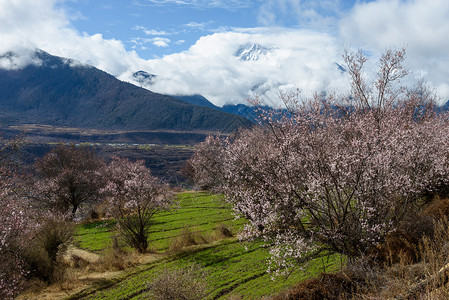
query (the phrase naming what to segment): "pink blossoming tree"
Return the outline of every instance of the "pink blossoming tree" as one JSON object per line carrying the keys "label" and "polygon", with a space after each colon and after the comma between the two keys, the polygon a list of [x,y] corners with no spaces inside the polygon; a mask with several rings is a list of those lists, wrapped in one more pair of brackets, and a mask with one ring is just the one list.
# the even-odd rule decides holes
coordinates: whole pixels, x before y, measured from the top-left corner
{"label": "pink blossoming tree", "polygon": [[114,157],[107,167],[106,175],[108,182],[103,191],[108,197],[111,212],[118,222],[119,228],[123,235],[125,242],[143,254],[148,248],[149,231],[153,215],[160,211],[169,209],[173,202],[169,187],[151,174],[150,170],[145,166],[143,161],[132,162],[125,158]]}
{"label": "pink blossoming tree", "polygon": [[280,96],[290,112],[289,116],[280,117],[274,113],[262,113],[263,123],[259,126],[239,132],[236,136],[220,141],[215,138],[209,138],[200,146],[190,162],[196,173],[196,179],[198,183],[209,182],[213,179],[233,205],[235,212],[250,221],[240,236],[245,239],[261,237],[272,243],[273,262],[276,270],[285,270],[294,265],[303,263],[324,253],[341,253],[353,258],[363,254],[371,247],[382,242],[425,193],[447,183],[449,179],[449,123],[446,115],[435,115],[433,97],[422,85],[417,88],[409,89],[400,86],[398,81],[408,73],[401,67],[406,52],[389,50],[381,57],[377,79],[372,83],[366,82],[363,68],[366,58],[361,52],[344,54],[352,84],[351,97],[316,97],[301,100],[298,93],[285,93]]}
{"label": "pink blossoming tree", "polygon": [[101,172],[104,167],[103,162],[94,154],[93,150],[83,147],[77,147],[74,145],[58,145],[41,159],[37,160],[35,166],[37,171],[41,178],[36,184],[36,194],[43,205],[49,208],[55,209],[64,214],[70,212],[74,217],[80,206],[84,204],[91,204],[98,200],[100,196],[99,190],[104,186],[104,178]]}
{"label": "pink blossoming tree", "polygon": [[13,299],[19,293],[26,283],[25,278],[28,273],[26,263],[23,258],[23,253],[25,246],[26,240],[30,238],[30,234],[35,225],[32,217],[33,213],[31,211],[28,200],[20,195],[21,180],[13,164],[9,164],[8,159],[16,152],[18,145],[22,142],[18,139],[8,140],[0,140],[0,267],[0,299]]}

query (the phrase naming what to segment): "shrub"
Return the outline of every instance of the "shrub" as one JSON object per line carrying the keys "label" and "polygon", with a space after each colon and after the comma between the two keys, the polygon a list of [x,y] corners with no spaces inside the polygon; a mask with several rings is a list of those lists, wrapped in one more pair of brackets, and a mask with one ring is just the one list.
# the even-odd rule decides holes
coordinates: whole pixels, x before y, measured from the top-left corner
{"label": "shrub", "polygon": [[112,243],[112,247],[102,256],[100,258],[96,264],[94,268],[101,270],[123,270],[129,267],[133,266],[132,257],[127,251],[123,249],[122,245],[120,245],[119,237],[115,235],[111,237]]}
{"label": "shrub", "polygon": [[60,280],[64,277],[65,264],[62,262],[61,255],[66,249],[73,236],[74,228],[74,224],[66,221],[62,221],[58,218],[53,218],[45,220],[36,233],[34,238],[27,247],[24,256],[28,265],[29,265],[30,272],[29,276],[37,278],[47,282],[56,282]]}
{"label": "shrub", "polygon": [[68,244],[71,240],[73,236],[74,227],[73,223],[52,218],[44,221],[44,222],[36,233],[34,238],[26,248],[25,254],[25,258],[30,270],[30,277],[34,277],[42,280],[46,282],[56,282],[62,279],[64,275],[65,264],[61,261],[61,254],[65,251]]}
{"label": "shrub", "polygon": [[225,224],[220,223],[218,226],[215,230],[217,234],[218,237],[233,237],[233,233],[231,227]]}
{"label": "shrub", "polygon": [[423,214],[430,217],[437,219],[441,219],[444,217],[449,217],[449,198],[441,198],[437,196],[433,200],[428,206],[424,209]]}
{"label": "shrub", "polygon": [[156,278],[151,282],[148,285],[149,294],[157,300],[158,299],[163,300],[168,299],[191,300],[197,300],[204,299],[207,295],[207,283],[205,279],[207,276],[207,272],[197,265],[193,264],[186,268],[172,269],[166,269]]}
{"label": "shrub", "polygon": [[[449,223],[446,216],[433,222],[432,238],[425,235],[417,242],[413,241],[413,245],[405,245],[409,242],[404,240],[403,233],[390,237],[379,247],[385,251],[385,255],[391,257],[384,260],[385,264],[378,260],[373,264],[369,256],[362,257],[348,262],[342,271],[334,274],[322,274],[318,278],[305,280],[289,290],[274,297],[273,299],[409,299],[447,299],[449,292],[447,284],[449,280],[447,274],[448,270],[449,238]],[[416,258],[410,260],[410,250]]]}
{"label": "shrub", "polygon": [[274,300],[319,300],[323,299],[332,300],[351,299],[353,294],[357,288],[357,282],[352,278],[348,277],[348,275],[341,272],[342,273],[328,274],[323,273],[317,278],[308,279],[300,283],[287,291],[272,298]]}
{"label": "shrub", "polygon": [[201,234],[201,232],[193,230],[189,226],[185,226],[181,231],[179,235],[175,238],[174,238],[170,244],[169,249],[171,251],[176,251],[189,246],[204,244],[208,242],[206,238]]}
{"label": "shrub", "polygon": [[434,221],[434,232],[431,238],[424,236],[420,241],[417,247],[419,258],[417,263],[412,264],[407,258],[403,259],[392,265],[387,265],[378,275],[379,280],[377,285],[372,285],[367,297],[371,295],[384,299],[389,299],[393,297],[397,299],[447,299],[449,294],[449,290],[447,286],[448,280],[447,272],[448,272],[447,258],[449,253],[448,249],[449,237],[449,223],[447,218],[445,217]]}

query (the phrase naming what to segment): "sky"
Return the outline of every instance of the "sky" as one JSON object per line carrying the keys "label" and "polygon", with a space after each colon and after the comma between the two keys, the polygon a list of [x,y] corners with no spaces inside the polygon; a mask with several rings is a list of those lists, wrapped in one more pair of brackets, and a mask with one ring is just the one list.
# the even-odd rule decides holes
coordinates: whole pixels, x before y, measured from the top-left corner
{"label": "sky", "polygon": [[[344,49],[363,50],[370,58],[367,76],[375,73],[375,62],[385,49],[407,47],[406,67],[412,72],[409,76],[412,80],[424,78],[439,96],[441,104],[449,100],[449,1],[441,0],[213,0],[0,0],[0,54],[10,51],[16,53],[14,60],[0,59],[0,68],[20,68],[29,63],[37,63],[33,57],[33,49],[41,49],[55,55],[74,59],[82,64],[90,64],[111,74],[122,80],[134,83],[158,93],[188,95],[200,93],[216,105],[246,103],[248,98],[261,97],[268,105],[277,105],[280,90],[299,89],[306,95],[321,91],[347,93],[349,88],[347,75],[338,68],[336,63],[343,64],[342,56]],[[236,54],[238,50],[255,44],[264,50],[258,60],[241,61]],[[137,83],[132,74],[140,69],[156,76],[152,83]]]}

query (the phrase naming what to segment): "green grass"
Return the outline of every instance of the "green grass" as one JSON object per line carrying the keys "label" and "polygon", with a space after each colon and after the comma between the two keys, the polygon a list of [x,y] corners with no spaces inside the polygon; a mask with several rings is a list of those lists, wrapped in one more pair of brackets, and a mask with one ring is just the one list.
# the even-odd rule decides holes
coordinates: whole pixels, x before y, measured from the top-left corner
{"label": "green grass", "polygon": [[[207,236],[213,232],[215,228],[222,224],[232,227],[234,232],[238,231],[245,221],[242,219],[236,220],[228,204],[224,203],[222,195],[212,195],[204,193],[181,193],[177,195],[178,208],[167,212],[163,212],[156,214],[152,222],[149,241],[150,247],[159,252],[167,250],[171,241],[178,236],[183,229],[188,226],[195,230],[200,232]],[[113,236],[115,232],[115,222],[111,220],[82,224],[77,229],[75,235],[75,244],[79,247],[86,250],[100,253],[108,249],[111,245]]]}
{"label": "green grass", "polygon": [[[257,299],[267,295],[276,294],[307,278],[315,276],[324,271],[330,271],[337,270],[340,266],[340,257],[335,255],[323,260],[319,259],[311,262],[305,270],[293,272],[288,278],[278,277],[273,280],[271,274],[266,272],[269,255],[269,249],[260,242],[246,245],[241,243],[234,237],[208,244],[189,248],[181,252],[167,255],[162,259],[139,267],[130,273],[110,281],[104,282],[71,298],[75,299],[147,299],[145,288],[148,283],[165,269],[184,267],[194,264],[200,265],[207,271],[208,299],[225,299],[232,295],[238,295],[244,299]],[[224,203],[222,196],[202,193],[183,193],[178,195],[180,209],[174,211],[161,213],[154,220],[151,237],[150,245],[159,252],[167,250],[171,240],[179,235],[180,231],[187,225],[208,235],[221,223],[233,227],[234,231],[241,227],[245,220],[234,220],[233,214],[228,205]],[[76,237],[78,245],[85,249],[101,252],[108,248],[111,243],[110,238],[113,233],[114,221],[104,221],[91,224],[84,224],[78,228]]]}

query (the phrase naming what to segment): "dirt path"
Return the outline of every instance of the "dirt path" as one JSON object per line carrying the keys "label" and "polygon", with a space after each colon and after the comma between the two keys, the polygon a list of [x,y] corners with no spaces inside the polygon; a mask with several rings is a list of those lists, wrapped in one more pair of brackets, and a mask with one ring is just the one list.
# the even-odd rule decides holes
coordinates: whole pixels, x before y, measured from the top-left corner
{"label": "dirt path", "polygon": [[59,283],[52,284],[48,286],[44,287],[38,284],[23,293],[16,299],[23,300],[53,300],[66,298],[86,290],[99,283],[106,282],[125,275],[135,269],[135,266],[147,264],[165,258],[164,254],[146,254],[140,255],[132,253],[129,258],[133,261],[133,267],[118,271],[101,271],[101,256],[97,254],[71,246],[67,250],[63,258],[65,262],[68,266],[64,280]]}

